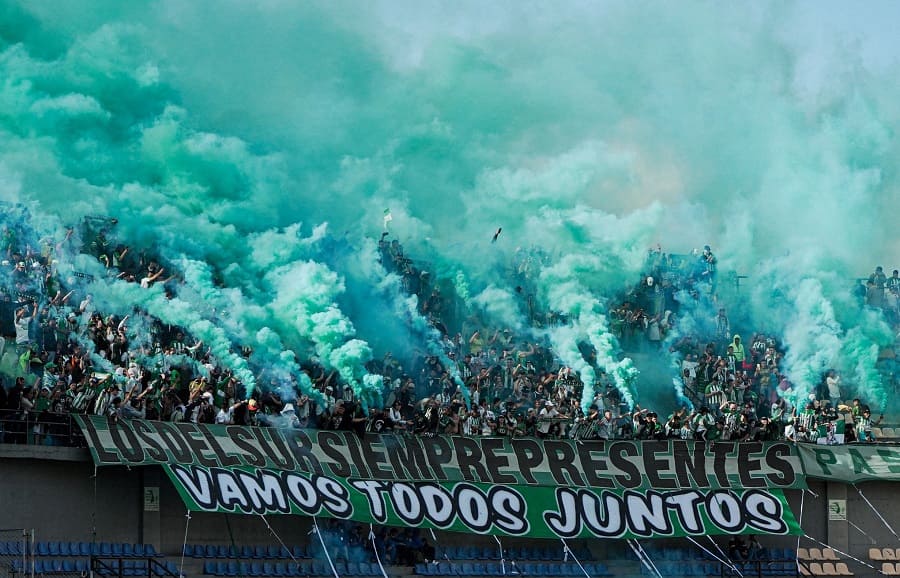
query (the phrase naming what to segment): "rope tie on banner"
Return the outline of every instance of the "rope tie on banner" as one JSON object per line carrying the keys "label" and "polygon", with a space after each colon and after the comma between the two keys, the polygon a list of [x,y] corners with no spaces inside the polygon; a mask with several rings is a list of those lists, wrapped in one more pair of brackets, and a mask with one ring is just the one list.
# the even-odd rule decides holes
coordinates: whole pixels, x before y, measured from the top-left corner
{"label": "rope tie on banner", "polygon": [[573,559],[587,578],[591,578],[590,574],[586,570],[585,568],[575,555],[575,553],[570,549],[565,540],[561,538],[561,541],[563,545],[565,555],[567,560],[568,555],[571,555]]}
{"label": "rope tie on banner", "polygon": [[498,545],[500,555],[501,571],[502,575],[506,576],[506,571],[504,551],[502,544],[498,536],[494,535],[494,538]]}
{"label": "rope tie on banner", "polygon": [[293,554],[291,550],[274,530],[271,526],[266,518],[264,514],[260,514],[260,518],[261,517],[270,533],[273,535],[285,551],[289,553],[287,554],[294,563],[299,565],[299,563]]}
{"label": "rope tie on banner", "polygon": [[376,544],[374,531],[373,530],[373,526],[370,522],[369,527],[370,525],[369,533],[368,537],[371,542],[375,556],[381,572],[383,578],[388,578],[388,576],[381,561]]}
{"label": "rope tie on banner", "polygon": [[704,552],[721,563],[724,566],[730,568],[733,572],[739,573],[736,567],[728,559],[724,559],[717,555],[713,552],[706,548],[698,542],[691,536],[687,536],[687,539],[694,544]]}
{"label": "rope tie on banner", "polygon": [[327,560],[335,578],[340,578],[336,568],[326,546],[317,522],[317,519],[314,515],[313,519],[314,525],[314,532],[318,537],[321,544]]}
{"label": "rope tie on banner", "polygon": [[634,541],[636,545],[648,561],[657,575],[661,578],[662,576],[654,561],[646,551],[642,545],[639,540],[635,539]]}
{"label": "rope tie on banner", "polygon": [[894,530],[881,514],[861,491],[855,483],[853,486],[854,488],[885,526],[894,536],[896,538],[900,541],[900,537]]}
{"label": "rope tie on banner", "polygon": [[837,553],[856,562],[875,570],[879,573],[882,573],[879,569],[872,565],[864,561],[838,549],[831,546],[819,540],[814,538],[807,534],[804,534],[803,538],[804,537],[826,548],[833,550]]}
{"label": "rope tie on banner", "polygon": [[658,578],[662,578],[661,575],[655,567],[656,566],[652,566],[639,549],[635,546],[634,541],[629,539],[625,541],[631,548],[639,560],[650,573],[654,575]]}
{"label": "rope tie on banner", "polygon": [[732,569],[736,573],[743,578],[743,575],[739,569],[732,563],[727,555],[717,543],[713,540],[711,536],[707,535],[708,539],[718,552],[725,561],[726,565]]}
{"label": "rope tie on banner", "polygon": [[848,524],[854,528],[859,532],[870,540],[871,544],[875,545],[877,543],[876,540],[869,535],[857,525],[848,519],[849,520],[846,520]]}
{"label": "rope tie on banner", "polygon": [[[805,569],[801,567],[798,554],[800,546],[800,543],[802,536],[798,536],[797,541],[795,552],[795,562],[798,572]],[[802,529],[802,523],[804,507],[805,492],[801,492],[800,515],[798,521],[798,526]]]}
{"label": "rope tie on banner", "polygon": [[187,542],[188,533],[189,525],[191,518],[191,512],[188,510],[185,517],[186,517],[185,530],[183,542],[179,567],[179,577],[185,577],[184,568],[185,550]]}

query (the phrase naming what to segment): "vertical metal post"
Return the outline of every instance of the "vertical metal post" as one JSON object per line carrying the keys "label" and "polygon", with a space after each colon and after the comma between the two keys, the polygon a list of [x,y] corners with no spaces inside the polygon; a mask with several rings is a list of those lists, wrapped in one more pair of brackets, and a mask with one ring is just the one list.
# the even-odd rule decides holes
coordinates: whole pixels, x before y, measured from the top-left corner
{"label": "vertical metal post", "polygon": [[30,533],[31,565],[31,569],[30,573],[32,578],[34,578],[35,570],[35,533],[33,527]]}

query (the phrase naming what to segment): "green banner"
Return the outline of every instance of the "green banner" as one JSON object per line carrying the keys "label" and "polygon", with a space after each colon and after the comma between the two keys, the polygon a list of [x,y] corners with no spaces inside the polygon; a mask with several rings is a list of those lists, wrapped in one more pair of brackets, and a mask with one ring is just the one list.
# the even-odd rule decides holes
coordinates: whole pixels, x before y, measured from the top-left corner
{"label": "green banner", "polygon": [[782,490],[806,487],[799,457],[793,444],[784,443],[602,440],[546,440],[526,438],[368,434],[363,437],[348,431],[305,430],[108,419],[96,416],[76,416],[97,465],[162,465],[189,509],[196,511],[255,514],[294,514],[331,517],[372,523],[535,538],[576,537],[638,538],[747,533],[791,534],[799,531]]}
{"label": "green banner", "polygon": [[78,416],[78,420],[97,465],[125,465],[174,464],[224,468],[254,468],[319,475],[337,479],[350,478],[397,482],[462,482],[507,485],[627,490],[744,489],[804,488],[805,484],[796,445],[780,442],[717,442],[713,444],[680,440],[646,441],[616,440],[544,440],[533,438],[430,436],[383,434],[358,435],[348,431],[304,430],[127,420],[110,421],[100,416]]}
{"label": "green banner", "polygon": [[464,482],[408,482],[345,478],[248,467],[224,468],[176,464],[163,466],[190,511],[249,514],[296,514],[347,519],[367,523],[430,528],[471,533],[540,538],[652,538],[732,534],[797,534],[801,532],[781,489],[726,490],[613,490],[540,486],[514,486]]}
{"label": "green banner", "polygon": [[807,477],[850,483],[865,481],[900,481],[900,447],[894,446],[846,445],[848,446],[837,445],[829,446],[823,445],[801,444],[799,448],[805,471]]}

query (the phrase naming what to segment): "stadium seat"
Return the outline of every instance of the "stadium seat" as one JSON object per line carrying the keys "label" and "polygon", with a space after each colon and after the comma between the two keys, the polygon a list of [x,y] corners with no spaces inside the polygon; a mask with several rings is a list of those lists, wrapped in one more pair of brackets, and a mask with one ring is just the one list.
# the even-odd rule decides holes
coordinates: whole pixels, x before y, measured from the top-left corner
{"label": "stadium seat", "polygon": [[217,569],[217,564],[212,561],[205,561],[203,564],[203,574],[210,575],[219,575]]}
{"label": "stadium seat", "polygon": [[837,575],[842,576],[853,576],[853,573],[845,562],[837,562],[834,564],[837,572]]}
{"label": "stadium seat", "polygon": [[268,550],[266,546],[258,545],[253,548],[252,558],[259,559],[266,558],[268,554]]}
{"label": "stadium seat", "polygon": [[37,556],[49,556],[50,554],[48,542],[40,541],[35,543],[35,548]]}
{"label": "stadium seat", "polygon": [[797,551],[797,558],[801,560],[809,560],[811,559],[809,551],[807,548],[798,548]]}
{"label": "stadium seat", "polygon": [[296,545],[292,547],[292,553],[293,557],[298,559],[307,557],[306,553],[306,549],[304,546]]}
{"label": "stadium seat", "polygon": [[894,548],[882,548],[882,560],[896,561],[897,557]]}
{"label": "stadium seat", "polygon": [[275,576],[274,562],[264,562],[262,565],[262,576]]}
{"label": "stadium seat", "polygon": [[818,561],[824,560],[821,550],[818,548],[808,548],[808,554],[809,558],[807,559]]}
{"label": "stadium seat", "polygon": [[822,559],[828,561],[838,561],[839,559],[837,555],[835,550],[831,548],[822,548]]}
{"label": "stadium seat", "polygon": [[894,563],[888,562],[883,562],[881,568],[882,574],[892,576],[898,575],[897,570]]}
{"label": "stadium seat", "polygon": [[110,551],[111,555],[116,557],[120,557],[124,556],[123,549],[123,545],[117,542],[110,544]]}

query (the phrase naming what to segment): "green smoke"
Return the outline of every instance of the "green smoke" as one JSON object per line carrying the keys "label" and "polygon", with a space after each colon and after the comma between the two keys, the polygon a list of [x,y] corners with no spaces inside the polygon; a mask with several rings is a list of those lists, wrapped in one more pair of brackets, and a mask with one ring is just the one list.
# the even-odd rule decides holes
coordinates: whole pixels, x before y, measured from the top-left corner
{"label": "green smoke", "polygon": [[[377,386],[365,365],[388,350],[412,351],[417,341],[436,342],[395,287],[374,287],[372,240],[382,232],[385,206],[391,209],[390,233],[496,327],[527,325],[511,270],[519,250],[541,250],[529,280],[539,308],[566,313],[569,323],[546,331],[560,356],[592,383],[594,368],[577,354],[579,342],[593,345],[596,362],[628,395],[655,398],[671,385],[644,383],[609,332],[605,306],[638,278],[646,249],[660,242],[677,253],[711,243],[722,267],[746,273],[752,305],[741,322],[786,336],[788,374],[805,392],[823,368],[838,367],[868,396],[884,398],[884,385],[875,378],[879,350],[891,342],[883,327],[846,300],[848,286],[878,264],[896,267],[900,253],[892,216],[898,200],[897,44],[882,45],[880,66],[839,27],[824,51],[809,30],[837,25],[807,3],[719,6],[701,2],[501,3],[443,5],[403,2],[176,2],[3,1],[0,11],[0,199],[29,205],[44,234],[53,234],[89,215],[113,215],[121,241],[165,256],[185,278],[176,298],[101,278],[92,289],[111,311],[128,312],[134,303],[163,320],[185,326],[252,387],[255,364],[273,367],[305,388],[295,364],[313,354],[374,403]],[[877,4],[875,21],[896,22],[897,6]],[[85,270],[65,252],[58,266]],[[254,349],[250,361],[235,353],[243,345]]]}

